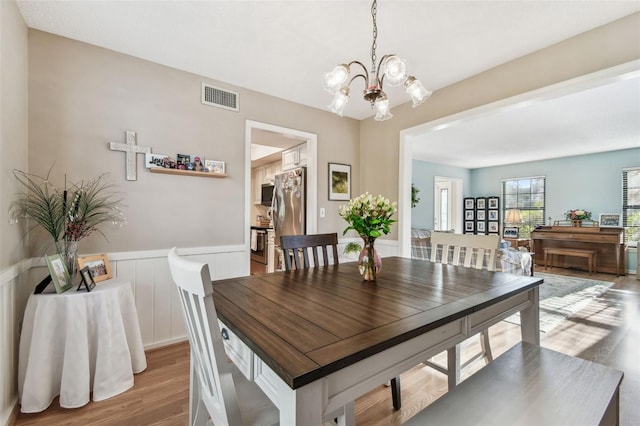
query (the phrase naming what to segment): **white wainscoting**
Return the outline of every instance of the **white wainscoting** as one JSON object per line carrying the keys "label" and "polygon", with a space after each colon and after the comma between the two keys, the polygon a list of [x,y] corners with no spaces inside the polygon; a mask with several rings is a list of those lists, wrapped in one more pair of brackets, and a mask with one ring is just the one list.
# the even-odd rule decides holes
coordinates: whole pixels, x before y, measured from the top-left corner
{"label": "white wainscoting", "polygon": [[30,266],[31,262],[27,260],[4,270],[0,275],[0,405],[0,425],[8,425],[9,418],[17,402],[17,382],[18,360],[19,330],[19,323],[22,317],[19,300],[20,290],[20,285]]}
{"label": "white wainscoting", "polygon": [[[146,251],[108,253],[109,259],[114,277],[129,279],[132,284],[143,342],[146,349],[156,348],[187,339],[177,293],[171,278],[167,259],[168,249]],[[6,425],[17,400],[17,381],[19,332],[26,303],[35,286],[48,272],[42,258],[26,260],[2,272],[0,276],[0,374],[0,425]],[[215,280],[248,275],[250,258],[248,248],[243,245],[188,248],[178,250],[178,254],[209,263],[211,278]],[[398,246],[395,240],[377,239],[376,247],[381,257],[396,255]],[[349,241],[362,241],[358,238],[346,238],[340,240],[341,261],[352,261],[358,258],[342,258],[344,247]]]}

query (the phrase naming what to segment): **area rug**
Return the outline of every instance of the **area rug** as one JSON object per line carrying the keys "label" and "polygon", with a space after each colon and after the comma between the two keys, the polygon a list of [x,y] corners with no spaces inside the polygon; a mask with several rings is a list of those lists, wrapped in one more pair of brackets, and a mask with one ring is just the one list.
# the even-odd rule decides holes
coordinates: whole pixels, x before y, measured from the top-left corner
{"label": "area rug", "polygon": [[[563,320],[586,306],[592,299],[601,295],[609,289],[613,284],[613,282],[602,281],[543,273],[536,272],[534,275],[544,279],[544,283],[540,287],[539,293],[540,303],[540,332],[547,333]],[[519,325],[520,319],[519,313],[509,317],[504,321]]]}

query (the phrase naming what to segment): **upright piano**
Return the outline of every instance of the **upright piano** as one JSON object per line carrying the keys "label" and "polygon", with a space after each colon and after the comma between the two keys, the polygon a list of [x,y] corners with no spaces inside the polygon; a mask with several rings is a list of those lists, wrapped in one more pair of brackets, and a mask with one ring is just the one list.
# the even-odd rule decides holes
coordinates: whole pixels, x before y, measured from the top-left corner
{"label": "upright piano", "polygon": [[[597,264],[595,268],[597,272],[610,273],[623,276],[626,272],[624,249],[624,228],[618,227],[584,227],[562,226],[540,226],[530,233],[533,244],[533,250],[536,254],[535,263],[539,265],[544,265],[544,248],[567,248],[593,250],[597,250]],[[587,270],[587,259],[573,256],[555,256],[554,266],[565,268],[575,268]]]}

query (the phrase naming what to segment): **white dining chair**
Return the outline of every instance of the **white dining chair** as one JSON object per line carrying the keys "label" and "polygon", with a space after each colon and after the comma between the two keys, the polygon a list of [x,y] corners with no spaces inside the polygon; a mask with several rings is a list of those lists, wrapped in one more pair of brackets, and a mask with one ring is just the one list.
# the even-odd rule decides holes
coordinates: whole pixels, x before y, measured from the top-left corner
{"label": "white dining chair", "polygon": [[[258,425],[263,426],[279,424],[279,410],[254,382],[248,381],[236,366],[227,358],[218,324],[217,315],[212,296],[213,288],[207,263],[193,261],[180,257],[175,247],[169,251],[168,258],[171,275],[178,289],[190,344],[191,358],[190,400],[189,425],[205,425],[211,422],[216,426]],[[343,426],[355,426],[354,404],[350,403],[329,418],[327,424]]]}
{"label": "white dining chair", "polygon": [[[431,247],[430,262],[496,271],[496,256],[500,239],[499,235],[485,235],[457,234],[445,232],[431,232]],[[448,350],[447,363],[446,368],[429,360],[425,364],[449,376],[448,386],[450,390],[459,383],[462,369],[478,359],[483,357],[487,364],[493,360],[489,337],[488,328],[480,331],[481,351],[461,364],[460,357],[460,344]],[[455,374],[449,374],[452,367]]]}

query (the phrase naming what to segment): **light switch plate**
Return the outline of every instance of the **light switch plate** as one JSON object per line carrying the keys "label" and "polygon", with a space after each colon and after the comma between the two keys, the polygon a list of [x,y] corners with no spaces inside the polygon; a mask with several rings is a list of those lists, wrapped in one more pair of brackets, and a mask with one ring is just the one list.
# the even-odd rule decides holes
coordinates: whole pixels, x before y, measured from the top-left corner
{"label": "light switch plate", "polygon": [[325,208],[320,208],[320,217],[323,218],[324,218],[326,213]]}

